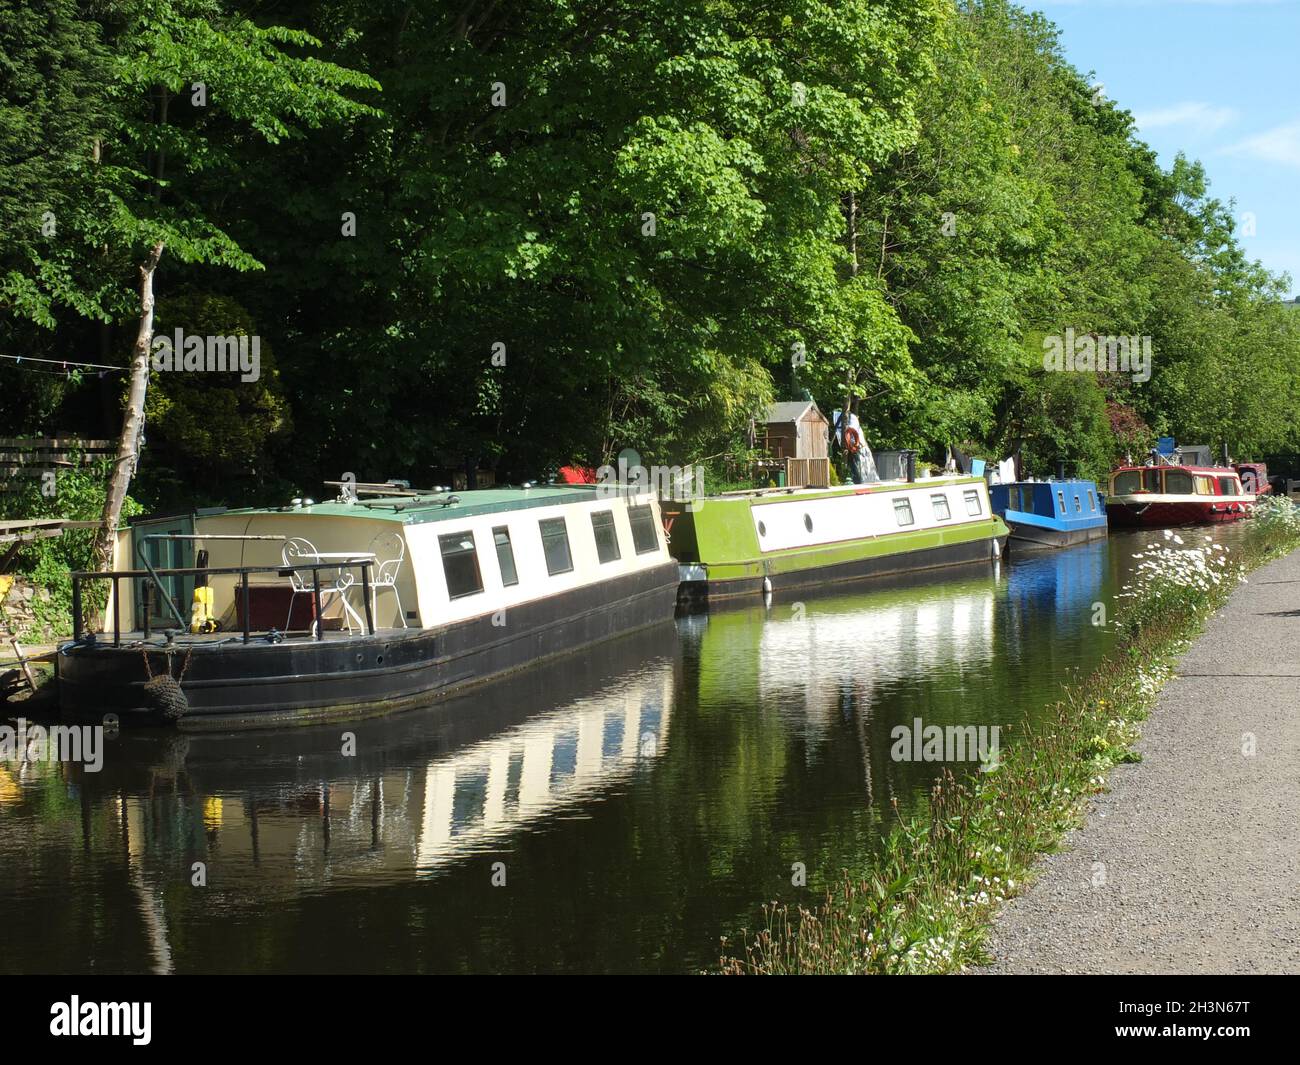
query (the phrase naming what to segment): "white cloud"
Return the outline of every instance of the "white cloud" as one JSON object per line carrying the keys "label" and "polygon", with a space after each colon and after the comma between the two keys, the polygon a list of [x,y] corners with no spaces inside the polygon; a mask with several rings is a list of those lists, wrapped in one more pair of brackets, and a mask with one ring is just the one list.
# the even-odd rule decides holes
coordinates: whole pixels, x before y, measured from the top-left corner
{"label": "white cloud", "polygon": [[1247,156],[1258,160],[1300,168],[1300,121],[1277,126],[1248,138],[1226,149],[1227,154]]}
{"label": "white cloud", "polygon": [[1230,107],[1216,106],[1202,102],[1188,101],[1167,107],[1138,113],[1134,117],[1138,128],[1143,131],[1172,127],[1187,127],[1200,134],[1212,134],[1238,117],[1236,111]]}

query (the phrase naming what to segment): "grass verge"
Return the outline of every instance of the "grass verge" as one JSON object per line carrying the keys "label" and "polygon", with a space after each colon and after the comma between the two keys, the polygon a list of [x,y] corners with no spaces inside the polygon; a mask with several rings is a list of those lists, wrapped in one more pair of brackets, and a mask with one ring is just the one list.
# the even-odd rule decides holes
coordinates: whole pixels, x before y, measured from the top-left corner
{"label": "grass verge", "polygon": [[995,771],[959,780],[948,774],[932,788],[928,813],[900,821],[865,870],[845,871],[816,908],[772,904],[764,908],[764,928],[732,955],[725,940],[718,969],[725,974],[864,974],[951,973],[988,960],[984,946],[999,904],[1022,889],[1038,855],[1056,849],[1065,833],[1080,823],[1090,798],[1105,788],[1107,771],[1122,762],[1138,759],[1131,747],[1175,660],[1250,570],[1300,546],[1300,510],[1280,499],[1260,508],[1243,545],[1231,554],[1209,544],[1188,548],[1177,535],[1144,553],[1120,618],[1117,645],[1092,674],[1066,688],[1049,721],[1029,732],[1003,756]]}

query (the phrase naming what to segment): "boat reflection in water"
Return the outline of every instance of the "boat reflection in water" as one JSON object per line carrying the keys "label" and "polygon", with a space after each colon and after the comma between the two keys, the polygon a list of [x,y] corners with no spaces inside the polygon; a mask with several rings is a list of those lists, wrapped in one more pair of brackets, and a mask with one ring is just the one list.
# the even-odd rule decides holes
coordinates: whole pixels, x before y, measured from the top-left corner
{"label": "boat reflection in water", "polygon": [[[780,716],[784,733],[799,740],[801,761],[824,774],[857,775],[866,811],[880,826],[892,819],[895,801],[914,809],[923,804],[929,784],[946,770],[962,775],[980,767],[975,752],[957,761],[920,761],[892,756],[900,728],[978,729],[986,739],[997,726],[998,744],[1015,743],[1029,721],[1055,700],[1071,668],[1091,661],[1110,644],[1109,629],[1091,624],[1108,579],[1108,544],[1100,541],[1000,565],[953,570],[929,580],[906,579],[888,587],[786,601],[678,620],[688,633],[688,659],[699,673],[699,704],[738,703]],[[855,739],[854,766],[845,763],[850,732]]]}
{"label": "boat reflection in water", "polygon": [[608,680],[597,693],[583,696],[494,737],[427,764],[421,785],[422,805],[416,848],[416,864],[423,873],[471,852],[488,850],[527,824],[593,798],[655,760],[666,748],[675,681],[672,659],[662,658],[632,675]]}
{"label": "boat reflection in water", "polygon": [[[1012,664],[1031,659],[1036,669],[1048,670],[1058,677],[1078,661],[1077,640],[1093,640],[1103,649],[1110,646],[1112,629],[1109,623],[1116,604],[1112,599],[1103,597],[1109,558],[1132,551],[1130,534],[1119,532],[1113,550],[1096,541],[1052,553],[1031,553],[1020,556],[1009,569],[1007,602],[1010,618],[1007,627],[1007,657]],[[1040,635],[1044,624],[1059,636],[1046,645]]]}
{"label": "boat reflection in water", "polygon": [[869,810],[888,816],[890,801],[921,786],[943,768],[898,762],[890,759],[891,731],[896,725],[912,726],[916,718],[937,726],[1000,723],[1003,709],[969,697],[967,689],[983,686],[973,678],[990,672],[997,645],[997,604],[1005,588],[998,569],[981,564],[919,579],[914,576],[887,585],[877,581],[868,591],[773,601],[763,607],[723,610],[678,621],[690,629],[689,644],[698,660],[701,705],[732,699],[781,716],[783,733],[800,738],[804,764],[835,762],[844,771],[846,728],[857,739],[852,757]]}
{"label": "boat reflection in water", "polygon": [[279,891],[301,894],[360,877],[371,883],[427,876],[469,855],[491,853],[524,827],[599,796],[652,763],[667,750],[678,663],[676,634],[671,623],[611,642],[609,653],[551,663],[428,708],[342,727],[287,730],[272,733],[200,734],[151,737],[124,732],[101,774],[79,774],[92,820],[97,799],[104,804],[130,857],[146,862],[178,852],[208,865],[211,886],[253,889],[242,902],[258,908]]}

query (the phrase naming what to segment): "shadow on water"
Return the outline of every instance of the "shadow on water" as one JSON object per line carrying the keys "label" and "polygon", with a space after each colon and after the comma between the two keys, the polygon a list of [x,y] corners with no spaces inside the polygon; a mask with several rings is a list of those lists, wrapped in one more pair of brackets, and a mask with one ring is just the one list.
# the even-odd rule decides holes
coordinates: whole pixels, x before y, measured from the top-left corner
{"label": "shadow on water", "polygon": [[[1106,542],[962,570],[683,618],[419,710],[347,726],[239,734],[127,734],[107,741],[103,770],[93,774],[76,765],[0,762],[0,901],[11,918],[0,923],[0,971],[691,971],[716,960],[718,937],[753,925],[765,900],[817,898],[822,884],[869,853],[900,810],[920,809],[930,783],[945,768],[972,773],[979,763],[897,759],[891,749],[899,726],[998,726],[1009,743],[1051,705],[1069,671],[1090,669],[1110,645],[1106,628],[1095,625],[1097,603],[1111,610],[1141,539],[1119,535]],[[795,862],[807,868],[808,888],[791,885]],[[200,862],[207,886],[194,886]]]}

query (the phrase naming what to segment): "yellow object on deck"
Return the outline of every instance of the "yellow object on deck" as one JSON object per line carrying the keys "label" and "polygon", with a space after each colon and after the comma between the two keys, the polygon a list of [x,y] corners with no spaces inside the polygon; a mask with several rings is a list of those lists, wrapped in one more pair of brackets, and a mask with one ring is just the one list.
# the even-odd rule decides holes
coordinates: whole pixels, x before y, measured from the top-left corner
{"label": "yellow object on deck", "polygon": [[214,596],[212,586],[201,586],[194,589],[191,615],[190,632],[199,633],[215,631],[215,625],[213,613]]}

